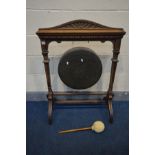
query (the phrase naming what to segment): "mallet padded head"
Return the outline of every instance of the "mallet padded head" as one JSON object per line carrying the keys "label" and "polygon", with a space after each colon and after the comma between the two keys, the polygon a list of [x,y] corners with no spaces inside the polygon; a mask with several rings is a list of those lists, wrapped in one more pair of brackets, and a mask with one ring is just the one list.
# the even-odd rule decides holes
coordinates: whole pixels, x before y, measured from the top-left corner
{"label": "mallet padded head", "polygon": [[96,132],[97,133],[103,132],[105,130],[105,126],[103,122],[101,121],[95,121],[92,126],[92,130]]}

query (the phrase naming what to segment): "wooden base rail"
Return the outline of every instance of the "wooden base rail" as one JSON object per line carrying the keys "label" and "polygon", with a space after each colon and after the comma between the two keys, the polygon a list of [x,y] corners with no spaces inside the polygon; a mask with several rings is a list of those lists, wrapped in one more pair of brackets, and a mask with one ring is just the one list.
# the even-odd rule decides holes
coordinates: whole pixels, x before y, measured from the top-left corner
{"label": "wooden base rail", "polygon": [[84,100],[80,99],[76,99],[72,100],[56,100],[55,99],[54,104],[56,103],[57,104],[64,104],[68,105],[73,104],[96,104],[103,103],[103,100],[99,99],[101,100],[97,99],[96,100],[94,99],[90,99],[92,100],[88,99],[90,100],[86,99],[88,100],[84,99],[86,100],[82,99]]}
{"label": "wooden base rail", "polygon": [[94,92],[80,91],[82,92],[78,91],[74,91],[60,92],[55,91],[53,92],[54,96],[68,96],[81,95],[103,95],[103,96],[107,94],[106,92],[98,91],[99,92]]}

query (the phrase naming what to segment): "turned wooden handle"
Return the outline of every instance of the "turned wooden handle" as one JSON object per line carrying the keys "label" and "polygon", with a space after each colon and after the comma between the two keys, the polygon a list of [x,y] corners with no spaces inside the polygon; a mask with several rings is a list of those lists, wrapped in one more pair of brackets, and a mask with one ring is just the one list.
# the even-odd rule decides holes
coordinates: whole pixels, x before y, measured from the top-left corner
{"label": "turned wooden handle", "polygon": [[61,131],[59,132],[60,134],[65,133],[75,132],[87,130],[92,130],[92,127],[87,127],[85,128],[81,128],[68,130]]}

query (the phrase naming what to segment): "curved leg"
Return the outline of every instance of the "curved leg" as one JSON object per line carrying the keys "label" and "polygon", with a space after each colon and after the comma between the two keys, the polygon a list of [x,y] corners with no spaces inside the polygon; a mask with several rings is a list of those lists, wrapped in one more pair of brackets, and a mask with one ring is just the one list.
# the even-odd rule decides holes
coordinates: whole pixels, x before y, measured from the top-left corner
{"label": "curved leg", "polygon": [[110,99],[109,98],[108,103],[109,115],[109,119],[110,123],[113,123],[113,113],[112,100]]}
{"label": "curved leg", "polygon": [[104,97],[104,99],[106,102],[108,107],[109,113],[109,119],[110,123],[113,123],[113,112],[112,101],[112,97],[113,95],[108,96],[108,95]]}
{"label": "curved leg", "polygon": [[49,92],[47,96],[48,100],[48,123],[51,124],[52,124],[52,111],[53,97],[53,93],[51,92],[50,94]]}
{"label": "curved leg", "polygon": [[51,124],[52,122],[52,100],[49,100],[48,103],[48,123]]}

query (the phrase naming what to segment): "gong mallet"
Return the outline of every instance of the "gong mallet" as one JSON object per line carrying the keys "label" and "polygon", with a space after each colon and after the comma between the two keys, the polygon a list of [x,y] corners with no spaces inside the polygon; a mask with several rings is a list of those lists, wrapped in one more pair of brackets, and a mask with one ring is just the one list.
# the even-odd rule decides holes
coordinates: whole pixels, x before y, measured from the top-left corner
{"label": "gong mallet", "polygon": [[80,128],[68,130],[60,131],[59,134],[61,134],[75,132],[89,130],[91,130],[97,133],[100,133],[104,131],[105,130],[105,126],[103,122],[101,121],[95,121],[92,126],[83,128]]}

